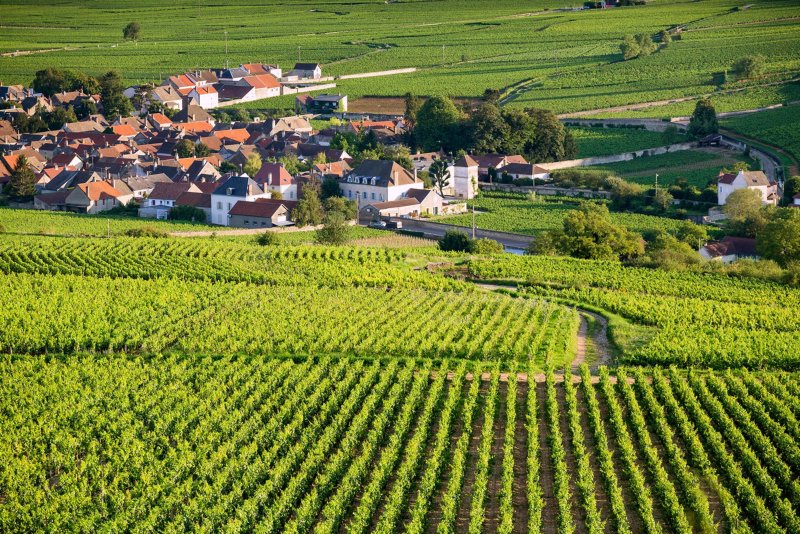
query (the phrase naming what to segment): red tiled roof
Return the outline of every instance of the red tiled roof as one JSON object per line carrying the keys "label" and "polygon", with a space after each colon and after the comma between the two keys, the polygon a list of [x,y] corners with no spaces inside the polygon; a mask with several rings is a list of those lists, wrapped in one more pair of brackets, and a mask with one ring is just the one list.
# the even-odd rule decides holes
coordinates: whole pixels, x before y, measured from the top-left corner
{"label": "red tiled roof", "polygon": [[275,202],[256,202],[238,201],[230,211],[230,215],[249,216],[253,217],[270,218],[275,214],[283,203],[279,201]]}

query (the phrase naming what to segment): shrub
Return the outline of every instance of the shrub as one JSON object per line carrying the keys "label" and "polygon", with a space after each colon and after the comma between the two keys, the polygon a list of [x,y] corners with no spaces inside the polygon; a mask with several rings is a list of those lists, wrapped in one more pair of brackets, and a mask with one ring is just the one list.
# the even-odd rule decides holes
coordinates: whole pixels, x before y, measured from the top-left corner
{"label": "shrub", "polygon": [[478,254],[494,254],[503,253],[505,250],[502,244],[494,240],[486,238],[482,238],[471,241],[471,252]]}
{"label": "shrub", "polygon": [[272,232],[267,231],[257,235],[255,241],[258,245],[263,246],[268,246],[277,245],[279,242],[278,236]]}
{"label": "shrub", "polygon": [[167,236],[167,233],[154,227],[151,225],[145,225],[138,228],[133,228],[126,231],[125,235],[129,237],[151,237],[158,238]]}
{"label": "shrub", "polygon": [[464,233],[459,231],[451,230],[446,232],[444,236],[439,240],[438,245],[442,251],[448,251],[469,252],[471,249],[471,245],[470,238]]}
{"label": "shrub", "polygon": [[168,215],[169,219],[202,223],[206,222],[206,214],[202,209],[192,206],[185,206],[176,206],[171,208]]}

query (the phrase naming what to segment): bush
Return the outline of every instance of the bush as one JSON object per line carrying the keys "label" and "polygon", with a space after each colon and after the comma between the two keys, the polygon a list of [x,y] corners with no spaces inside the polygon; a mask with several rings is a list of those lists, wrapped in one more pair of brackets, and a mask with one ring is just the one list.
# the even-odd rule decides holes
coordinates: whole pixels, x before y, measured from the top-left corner
{"label": "bush", "polygon": [[152,237],[156,238],[167,237],[167,233],[154,227],[150,225],[145,225],[138,228],[133,228],[126,231],[125,235],[129,237]]}
{"label": "bush", "polygon": [[270,246],[277,245],[279,242],[278,236],[272,232],[267,231],[257,235],[255,241],[258,245],[263,246]]}
{"label": "bush", "polygon": [[534,185],[534,180],[531,178],[519,178],[512,181],[515,186],[522,187],[529,187]]}
{"label": "bush", "polygon": [[315,236],[316,241],[321,244],[334,245],[340,245],[346,243],[350,238],[350,227],[346,222],[345,217],[341,212],[335,211],[329,213],[326,217],[323,227],[316,231]]}
{"label": "bush", "polygon": [[176,206],[171,208],[168,215],[169,219],[174,220],[186,221],[202,223],[206,223],[206,214],[202,209],[192,206],[187,206]]}
{"label": "bush", "polygon": [[441,251],[448,251],[467,252],[471,251],[471,239],[464,233],[459,231],[451,230],[446,232],[444,236],[439,240],[438,245]]}
{"label": "bush", "polygon": [[471,241],[471,252],[477,254],[494,254],[503,253],[505,250],[502,244],[494,240],[485,238],[482,238]]}

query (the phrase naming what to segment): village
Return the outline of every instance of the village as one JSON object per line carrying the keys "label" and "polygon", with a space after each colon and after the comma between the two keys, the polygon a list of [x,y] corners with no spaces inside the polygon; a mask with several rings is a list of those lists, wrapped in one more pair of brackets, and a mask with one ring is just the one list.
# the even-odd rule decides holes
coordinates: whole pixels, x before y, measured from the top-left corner
{"label": "village", "polygon": [[[48,97],[22,86],[0,86],[0,164],[0,187],[5,187],[22,161],[34,174],[35,193],[29,203],[17,207],[91,214],[110,212],[157,219],[175,218],[218,226],[255,229],[317,224],[321,221],[295,220],[294,212],[307,190],[317,196],[341,196],[353,205],[349,211],[360,224],[384,227],[391,218],[421,219],[467,212],[467,203],[484,187],[493,187],[501,182],[519,190],[570,196],[594,196],[592,191],[548,186],[551,170],[559,165],[531,162],[519,154],[455,154],[441,151],[411,154],[404,145],[408,126],[406,116],[349,118],[347,95],[305,93],[321,87],[315,83],[326,80],[318,63],[298,63],[286,74],[276,65],[253,63],[232,68],[191,71],[169,77],[158,87],[129,87],[122,93],[135,104],[132,115],[106,119],[100,95],[63,91]],[[212,112],[223,105],[296,93],[296,115],[247,121],[218,122]],[[742,171],[718,176],[718,203],[721,207],[732,192],[744,188],[759,191],[765,204],[777,204],[778,183],[761,171]],[[96,112],[46,132],[19,133],[13,125],[16,116],[85,106],[88,101]],[[754,239],[726,238],[719,242],[700,244],[699,253],[703,258],[727,261],[755,255]],[[355,158],[334,139],[365,139],[394,158]],[[335,118],[315,130],[315,118]],[[800,207],[800,194],[793,203]]]}

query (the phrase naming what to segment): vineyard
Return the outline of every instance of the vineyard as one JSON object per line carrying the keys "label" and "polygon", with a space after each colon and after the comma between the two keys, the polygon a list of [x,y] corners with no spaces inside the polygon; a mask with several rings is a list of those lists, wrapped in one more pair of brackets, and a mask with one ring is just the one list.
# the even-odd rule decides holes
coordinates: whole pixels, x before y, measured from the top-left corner
{"label": "vineyard", "polygon": [[[800,304],[800,291],[778,284],[750,279],[740,279],[709,273],[674,272],[628,267],[615,263],[538,256],[534,257],[512,257],[470,261],[469,273],[477,278],[520,281],[522,295],[538,298],[555,298],[603,309],[625,319],[612,333],[623,350],[617,361],[629,364],[683,365],[721,368],[734,367],[800,369],[800,360],[795,349],[800,341],[800,322],[796,313]],[[625,340],[632,335],[638,338],[629,343]]]}
{"label": "vineyard", "polygon": [[[523,194],[485,192],[474,200],[476,210],[475,223],[477,227],[483,229],[533,235],[546,231],[562,228],[564,215],[569,211],[577,209],[582,201],[578,200],[560,200],[556,201],[542,200],[531,201]],[[681,221],[667,218],[640,214],[611,212],[610,216],[613,222],[640,233],[657,230],[675,230]],[[437,217],[440,222],[467,227],[472,227],[472,213],[467,214]]]}
{"label": "vineyard", "polygon": [[[725,0],[658,2],[630,9],[572,11],[568,2],[541,0],[525,2],[498,0],[487,10],[485,2],[446,0],[429,4],[423,10],[414,2],[321,3],[310,9],[306,2],[256,2],[248,6],[245,17],[238,2],[182,0],[169,4],[123,0],[108,8],[99,2],[33,2],[0,4],[3,21],[0,51],[7,55],[0,64],[0,79],[7,83],[29,83],[35,71],[48,66],[88,71],[96,75],[115,67],[132,83],[161,81],[169,75],[192,69],[261,61],[282,66],[286,71],[297,61],[322,63],[325,76],[414,67],[418,72],[399,76],[337,81],[337,89],[354,101],[361,96],[402,96],[407,92],[469,97],[480,96],[486,88],[506,89],[512,106],[545,108],[565,112],[701,95],[717,89],[786,81],[800,69],[796,6],[783,0],[756,0],[746,9],[735,9]],[[622,35],[641,33],[655,35],[678,24],[686,27],[681,39],[647,57],[622,62],[619,46]],[[719,83],[721,74],[748,53],[766,56],[767,67],[764,79]],[[729,107],[743,109],[782,102],[791,85],[783,83],[771,94],[740,95]],[[131,19],[141,23],[141,37],[136,43],[123,41],[121,29]],[[267,108],[285,106],[285,99],[251,104]],[[13,55],[16,51],[37,53]]]}
{"label": "vineyard", "polygon": [[236,532],[605,532],[788,532],[800,529],[800,425],[800,393],[797,375],[742,372],[708,373],[639,370],[611,375],[605,367],[595,379],[584,366],[579,376],[499,374],[496,367],[445,361],[354,360],[323,357],[293,360],[240,357],[160,357],[147,359],[84,355],[63,360],[32,357],[0,362],[0,407],[6,415],[0,421],[0,529],[6,532],[90,530],[177,532],[189,529]]}
{"label": "vineyard", "polygon": [[689,138],[680,134],[673,140],[665,143],[663,133],[633,128],[571,127],[569,129],[576,141],[578,148],[578,158],[585,158],[619,154],[658,147],[673,143],[686,142]]}
{"label": "vineyard", "polygon": [[800,120],[800,105],[793,105],[742,116],[727,118],[721,121],[721,126],[749,137],[757,139],[786,150],[794,159],[795,166],[800,160],[800,135],[797,130],[797,125]]}

